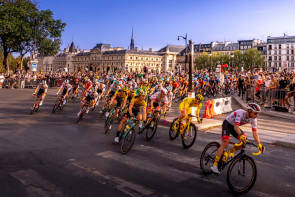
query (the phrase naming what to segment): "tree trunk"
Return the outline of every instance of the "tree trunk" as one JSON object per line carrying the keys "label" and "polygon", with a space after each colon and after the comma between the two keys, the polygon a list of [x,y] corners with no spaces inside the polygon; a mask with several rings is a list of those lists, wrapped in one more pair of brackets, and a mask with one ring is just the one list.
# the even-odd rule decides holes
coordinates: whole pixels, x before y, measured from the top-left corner
{"label": "tree trunk", "polygon": [[20,70],[23,70],[23,64],[24,54],[21,53],[20,56]]}
{"label": "tree trunk", "polygon": [[6,50],[5,52],[5,47],[3,53],[4,57],[3,62],[4,70],[5,68],[8,73],[9,71],[9,67],[8,56],[9,54]]}

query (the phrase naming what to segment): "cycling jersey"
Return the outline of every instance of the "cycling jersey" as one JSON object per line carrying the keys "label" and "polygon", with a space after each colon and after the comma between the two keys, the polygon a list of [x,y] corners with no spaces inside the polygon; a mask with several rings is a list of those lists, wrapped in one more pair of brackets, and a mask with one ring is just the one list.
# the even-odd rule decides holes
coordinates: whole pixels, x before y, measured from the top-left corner
{"label": "cycling jersey", "polygon": [[150,97],[152,101],[157,102],[155,103],[159,103],[168,104],[169,101],[167,96],[161,97],[163,98],[160,97],[161,93],[161,91],[159,91],[157,92]]}
{"label": "cycling jersey", "polygon": [[240,109],[233,112],[229,115],[226,118],[226,119],[232,126],[236,125],[240,126],[244,125],[248,123],[251,123],[252,127],[252,131],[257,131],[257,118],[254,119],[250,118],[246,119],[246,111],[242,109]]}
{"label": "cycling jersey", "polygon": [[40,96],[44,94],[45,93],[47,93],[48,87],[47,85],[44,85],[44,88],[42,85],[38,85],[37,89],[36,93],[37,91],[37,96]]}
{"label": "cycling jersey", "polygon": [[184,111],[184,110],[188,111],[188,114],[191,114],[192,113],[191,109],[192,111],[192,107],[197,107],[196,114],[198,115],[202,107],[202,103],[196,104],[194,103],[195,99],[193,98],[186,98],[180,103],[179,107],[180,111]]}
{"label": "cycling jersey", "polygon": [[148,105],[147,104],[145,100],[140,100],[139,97],[135,97],[131,100],[131,104],[133,104],[133,109],[138,110],[140,110],[141,107],[145,107],[144,108]]}

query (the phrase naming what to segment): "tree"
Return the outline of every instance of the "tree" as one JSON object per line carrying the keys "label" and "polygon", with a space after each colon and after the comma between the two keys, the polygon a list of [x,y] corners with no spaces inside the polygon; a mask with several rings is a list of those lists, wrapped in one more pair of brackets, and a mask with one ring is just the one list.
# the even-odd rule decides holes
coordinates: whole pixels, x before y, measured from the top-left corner
{"label": "tree", "polygon": [[53,19],[53,13],[49,10],[43,10],[39,11],[34,3],[30,0],[16,0],[14,1],[3,1],[0,5],[0,43],[3,51],[4,57],[4,66],[8,72],[9,70],[9,66],[8,55],[13,52],[17,52],[20,54],[21,62],[20,66],[22,67],[23,59],[26,54],[34,49],[34,44],[36,47],[41,53],[41,55],[49,55],[56,54],[59,48],[61,43],[60,39],[61,33],[64,29],[66,24],[58,20]]}

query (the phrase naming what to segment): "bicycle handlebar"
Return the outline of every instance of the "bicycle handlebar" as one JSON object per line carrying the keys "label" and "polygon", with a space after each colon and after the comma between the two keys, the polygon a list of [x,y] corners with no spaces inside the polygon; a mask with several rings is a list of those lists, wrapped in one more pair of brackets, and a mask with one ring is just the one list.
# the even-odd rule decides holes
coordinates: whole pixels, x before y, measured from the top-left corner
{"label": "bicycle handlebar", "polygon": [[[247,142],[246,144],[242,141],[238,144],[234,144],[234,146],[240,146],[248,144],[253,146],[257,147],[257,145],[251,142]],[[259,149],[259,151],[255,153],[256,152],[252,153],[252,155],[257,156],[261,154],[262,153]]]}

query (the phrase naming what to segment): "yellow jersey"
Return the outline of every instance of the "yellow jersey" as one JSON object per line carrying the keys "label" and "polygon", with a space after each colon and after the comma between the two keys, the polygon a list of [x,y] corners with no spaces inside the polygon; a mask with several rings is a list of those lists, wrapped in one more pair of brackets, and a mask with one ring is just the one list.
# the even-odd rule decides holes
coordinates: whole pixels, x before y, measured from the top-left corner
{"label": "yellow jersey", "polygon": [[196,107],[197,108],[196,113],[197,117],[201,109],[202,105],[202,103],[196,104],[194,103],[195,99],[196,98],[186,98],[180,103],[179,107],[180,111],[186,110],[187,112],[188,110],[188,114],[191,114],[192,111],[191,110],[192,107]]}

